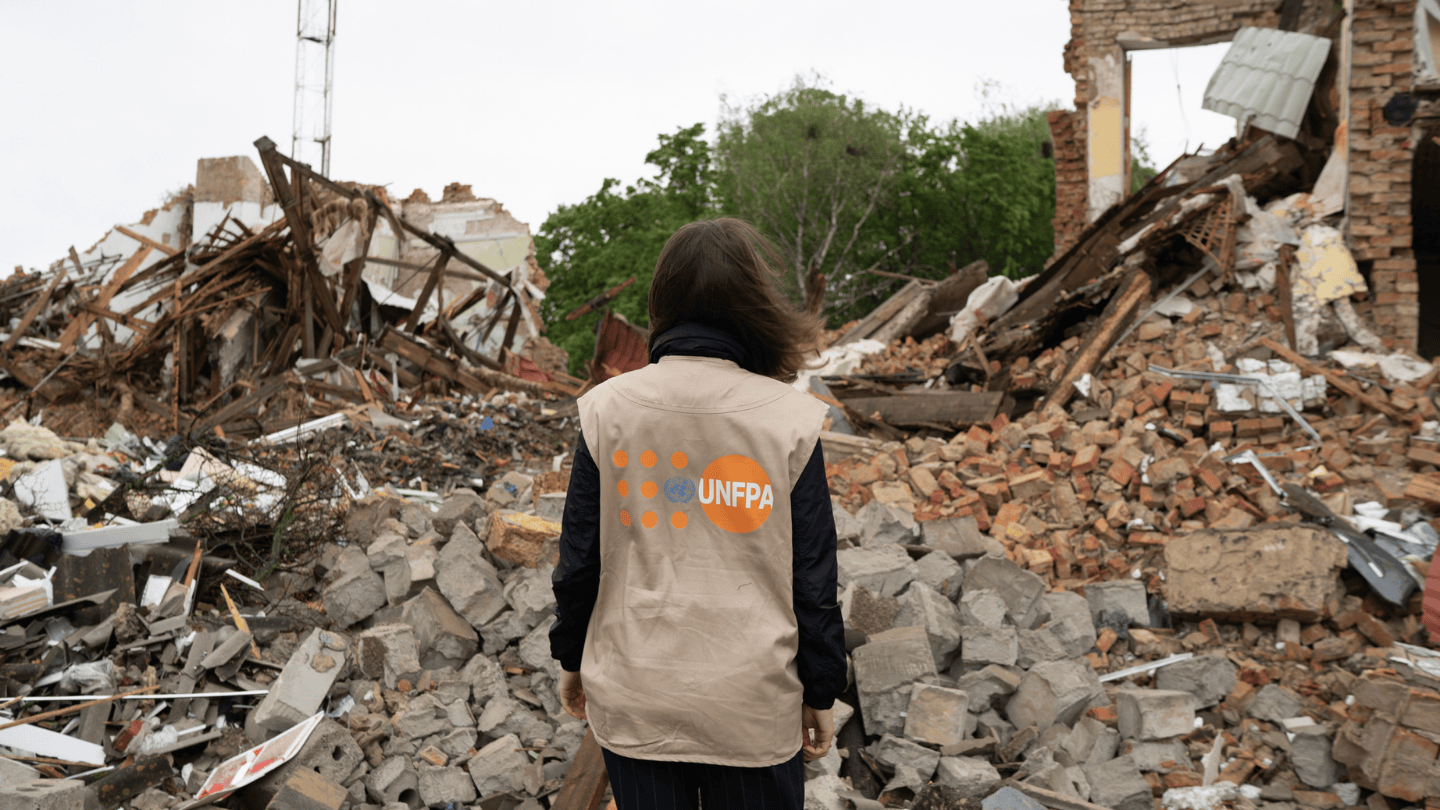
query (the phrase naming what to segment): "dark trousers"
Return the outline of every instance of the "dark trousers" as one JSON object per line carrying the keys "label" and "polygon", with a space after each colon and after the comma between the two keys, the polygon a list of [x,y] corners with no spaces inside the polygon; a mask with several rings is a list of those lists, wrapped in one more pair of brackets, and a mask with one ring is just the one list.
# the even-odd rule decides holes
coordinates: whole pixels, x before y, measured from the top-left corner
{"label": "dark trousers", "polygon": [[712,764],[642,760],[622,756],[602,748],[612,791],[619,810],[769,810],[802,810],[804,803],[804,771],[802,751],[798,751],[790,760],[774,766],[753,768],[725,766]]}

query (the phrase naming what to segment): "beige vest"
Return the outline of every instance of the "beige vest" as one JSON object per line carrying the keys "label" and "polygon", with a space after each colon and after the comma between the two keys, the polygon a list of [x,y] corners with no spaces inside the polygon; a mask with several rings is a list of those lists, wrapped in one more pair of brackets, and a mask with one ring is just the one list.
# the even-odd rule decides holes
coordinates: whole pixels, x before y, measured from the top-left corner
{"label": "beige vest", "polygon": [[588,628],[581,669],[591,727],[603,747],[628,757],[758,767],[784,762],[800,749],[802,689],[795,664],[798,636],[792,601],[792,542],[790,493],[813,452],[827,405],[784,383],[743,370],[731,360],[675,355],[605,382],[578,400],[583,437],[599,469],[601,574],[597,601]]}

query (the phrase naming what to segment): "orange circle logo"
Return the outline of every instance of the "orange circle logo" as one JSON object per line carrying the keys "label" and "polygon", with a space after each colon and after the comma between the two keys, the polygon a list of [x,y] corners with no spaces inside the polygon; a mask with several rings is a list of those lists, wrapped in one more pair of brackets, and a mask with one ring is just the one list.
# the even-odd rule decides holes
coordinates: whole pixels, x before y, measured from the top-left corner
{"label": "orange circle logo", "polygon": [[628,484],[625,480],[619,481],[617,486],[619,494],[622,498],[628,495]]}
{"label": "orange circle logo", "polygon": [[707,466],[699,483],[699,499],[705,513],[713,523],[724,530],[736,533],[747,533],[761,526],[773,511],[774,497],[773,489],[767,475],[757,462],[743,455],[729,455],[716,459]]}
{"label": "orange circle logo", "polygon": [[640,488],[641,495],[646,498],[653,498],[657,493],[657,484],[653,481],[648,481],[648,480],[641,483]]}
{"label": "orange circle logo", "polygon": [[687,465],[688,461],[686,454],[682,452],[678,451],[671,455],[671,464],[677,469],[682,469]]}
{"label": "orange circle logo", "polygon": [[631,519],[630,514],[627,509],[620,512],[620,517],[621,523],[625,526],[631,526]]}
{"label": "orange circle logo", "polygon": [[640,461],[642,465],[648,468],[653,467],[657,462],[657,456],[655,452],[648,450],[641,452]]}
{"label": "orange circle logo", "polygon": [[616,451],[613,456],[613,460],[616,466],[623,468],[628,464],[628,455],[623,451]]}
{"label": "orange circle logo", "polygon": [[653,528],[656,526],[658,519],[656,513],[649,511],[643,513],[641,520],[642,524],[647,528]]}
{"label": "orange circle logo", "polygon": [[683,512],[676,512],[671,514],[671,522],[672,526],[678,529],[685,528],[688,522],[687,515]]}

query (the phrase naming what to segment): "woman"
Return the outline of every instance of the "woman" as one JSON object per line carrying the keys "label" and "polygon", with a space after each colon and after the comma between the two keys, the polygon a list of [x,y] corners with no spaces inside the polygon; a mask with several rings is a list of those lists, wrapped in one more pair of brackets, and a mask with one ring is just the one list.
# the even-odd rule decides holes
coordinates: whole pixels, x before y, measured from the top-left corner
{"label": "woman", "polygon": [[825,756],[834,734],[830,706],[847,685],[842,623],[836,599],[836,536],[818,435],[827,406],[791,386],[821,326],[818,317],[797,312],[775,286],[774,249],[747,223],[728,218],[689,224],[670,237],[658,260],[649,294],[651,365],[602,383],[579,399],[580,427],[553,582],[557,605],[550,645],[562,668],[561,699],[568,714],[588,721],[603,753],[620,810],[687,808],[753,808],[800,809],[803,805],[803,762]]}

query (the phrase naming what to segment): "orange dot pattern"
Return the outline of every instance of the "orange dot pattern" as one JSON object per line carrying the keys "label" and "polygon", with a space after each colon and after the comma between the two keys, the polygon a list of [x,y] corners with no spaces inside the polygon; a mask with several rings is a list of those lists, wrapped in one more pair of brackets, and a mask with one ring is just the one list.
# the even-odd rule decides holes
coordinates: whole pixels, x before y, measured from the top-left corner
{"label": "orange dot pattern", "polygon": [[643,525],[647,528],[653,528],[656,526],[658,519],[657,514],[651,511],[647,511],[643,513],[641,520]]}
{"label": "orange dot pattern", "polygon": [[628,495],[628,481],[620,480],[617,485],[619,496],[624,497]]}
{"label": "orange dot pattern", "polygon": [[[657,497],[659,489],[657,482],[647,480],[640,483],[639,494],[648,499]],[[682,511],[671,512],[669,519],[671,526],[678,529],[685,528],[688,524],[688,515]],[[640,463],[647,468],[653,468],[658,462],[659,458],[656,452],[651,450],[643,450],[639,457]],[[683,469],[690,463],[685,452],[677,451],[670,455],[670,463],[676,469]],[[653,528],[658,525],[659,517],[654,511],[645,511],[639,519],[644,528]],[[626,468],[630,459],[625,451],[616,450],[612,457],[615,465],[620,468]],[[617,482],[617,490],[620,497],[628,497],[630,489],[628,481],[622,480]],[[632,517],[629,510],[620,510],[620,522],[627,527],[632,524]]]}
{"label": "orange dot pattern", "polygon": [[683,512],[674,512],[671,516],[671,525],[679,530],[685,528],[688,522],[688,516]]}
{"label": "orange dot pattern", "polygon": [[615,465],[622,468],[627,467],[628,461],[628,455],[623,451],[616,451],[613,457]]}
{"label": "orange dot pattern", "polygon": [[688,464],[688,459],[685,453],[678,451],[671,455],[671,464],[677,469],[682,469]]}
{"label": "orange dot pattern", "polygon": [[641,453],[640,459],[640,463],[647,468],[654,467],[658,459],[657,455],[654,451],[646,450]]}
{"label": "orange dot pattern", "polygon": [[640,485],[640,494],[647,499],[655,497],[658,491],[657,484],[653,481],[646,480]]}
{"label": "orange dot pattern", "polygon": [[623,525],[627,526],[631,526],[631,518],[628,510],[622,510],[620,513],[620,519]]}

